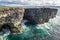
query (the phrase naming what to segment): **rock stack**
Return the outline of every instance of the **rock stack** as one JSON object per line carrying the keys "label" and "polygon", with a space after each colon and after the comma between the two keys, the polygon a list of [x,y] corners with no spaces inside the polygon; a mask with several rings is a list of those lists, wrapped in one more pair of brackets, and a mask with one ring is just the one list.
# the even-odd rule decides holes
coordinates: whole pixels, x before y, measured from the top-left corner
{"label": "rock stack", "polygon": [[50,18],[54,18],[55,17],[57,13],[57,9],[51,8],[26,8],[25,11],[24,15],[24,19],[26,19],[33,23],[37,24],[41,24],[49,21]]}
{"label": "rock stack", "polygon": [[16,33],[20,32],[21,26],[21,22],[23,18],[24,13],[24,9],[22,8],[0,8],[0,31],[4,28],[5,29],[9,29],[12,33]]}

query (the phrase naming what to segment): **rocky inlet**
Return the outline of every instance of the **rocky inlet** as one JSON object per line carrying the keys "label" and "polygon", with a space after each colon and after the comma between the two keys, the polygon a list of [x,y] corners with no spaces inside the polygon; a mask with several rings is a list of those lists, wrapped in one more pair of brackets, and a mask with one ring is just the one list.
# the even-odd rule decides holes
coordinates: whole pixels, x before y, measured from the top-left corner
{"label": "rocky inlet", "polygon": [[[17,8],[13,8],[12,7],[8,8],[0,8],[0,31],[3,31],[3,29],[8,29],[12,32],[10,33],[19,33],[21,30],[22,25],[21,27],[21,21],[24,20],[28,20],[29,22],[35,24],[33,25],[38,24],[42,24],[49,21],[50,18],[54,18],[56,15],[58,10],[54,8],[19,8],[21,7]],[[27,24],[28,24],[28,23],[27,22]]]}

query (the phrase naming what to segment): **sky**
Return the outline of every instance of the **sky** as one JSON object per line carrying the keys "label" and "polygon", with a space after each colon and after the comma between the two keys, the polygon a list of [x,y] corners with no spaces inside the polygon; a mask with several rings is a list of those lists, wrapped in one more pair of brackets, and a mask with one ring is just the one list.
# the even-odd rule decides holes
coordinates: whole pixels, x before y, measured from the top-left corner
{"label": "sky", "polygon": [[15,6],[60,6],[60,0],[0,0],[0,5],[7,5],[10,6],[8,5],[12,6],[10,5]]}

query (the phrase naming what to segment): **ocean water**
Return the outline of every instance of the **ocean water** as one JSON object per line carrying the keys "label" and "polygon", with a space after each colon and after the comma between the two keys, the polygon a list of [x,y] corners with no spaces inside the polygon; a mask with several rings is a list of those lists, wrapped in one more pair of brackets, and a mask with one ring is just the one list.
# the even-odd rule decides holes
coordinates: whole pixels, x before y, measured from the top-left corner
{"label": "ocean water", "polygon": [[33,25],[25,25],[24,23],[28,21],[24,20],[23,19],[22,26],[22,30],[21,31],[23,32],[16,34],[11,34],[7,33],[3,35],[0,36],[0,39],[3,40],[60,40],[60,8],[58,8],[58,11],[56,17],[52,19],[49,19],[48,23],[41,24]]}

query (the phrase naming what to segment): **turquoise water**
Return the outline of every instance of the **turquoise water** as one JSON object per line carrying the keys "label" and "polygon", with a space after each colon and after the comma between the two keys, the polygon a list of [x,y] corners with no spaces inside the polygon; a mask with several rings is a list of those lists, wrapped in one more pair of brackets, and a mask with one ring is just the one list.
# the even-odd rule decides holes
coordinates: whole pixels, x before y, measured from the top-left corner
{"label": "turquoise water", "polygon": [[[9,35],[5,34],[0,36],[1,39],[4,40],[59,40],[60,38],[60,32],[57,31],[60,31],[59,29],[60,27],[60,23],[59,25],[60,21],[59,22],[60,18],[59,16],[55,16],[57,17],[53,19],[50,19],[48,23],[41,24],[33,25],[24,25],[24,23],[22,23],[22,29],[21,33],[15,34],[7,34]],[[58,36],[58,34],[59,34],[59,35]]]}
{"label": "turquoise water", "polygon": [[10,34],[6,36],[5,35],[3,40],[18,40],[16,39],[21,40],[29,40],[27,39],[35,36],[38,35],[41,37],[48,35],[49,35],[47,29],[42,28],[44,29],[40,28],[40,29],[35,28],[38,26],[34,25],[29,25],[31,26],[26,26],[26,29],[23,29],[23,32],[21,34],[17,34],[13,35],[15,34]]}

